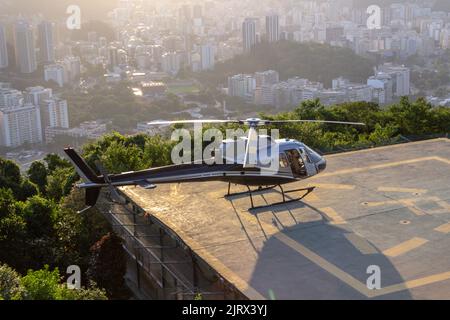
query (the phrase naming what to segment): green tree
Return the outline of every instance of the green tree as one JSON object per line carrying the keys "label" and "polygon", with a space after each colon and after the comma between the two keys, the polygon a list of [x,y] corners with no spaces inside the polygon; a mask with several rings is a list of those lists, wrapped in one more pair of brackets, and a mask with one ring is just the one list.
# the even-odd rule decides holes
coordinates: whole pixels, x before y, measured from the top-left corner
{"label": "green tree", "polygon": [[20,169],[17,164],[12,161],[0,158],[0,187],[10,188],[13,192],[15,197],[16,198],[20,197],[21,190],[20,186],[22,182],[22,177],[20,171]]}
{"label": "green tree", "polygon": [[59,155],[55,154],[48,154],[44,159],[44,160],[47,164],[48,171],[48,174],[50,174],[54,171],[59,168],[71,168],[71,163],[68,161],[60,157]]}
{"label": "green tree", "polygon": [[92,256],[90,266],[88,273],[90,279],[105,289],[109,297],[115,299],[122,299],[129,296],[124,284],[124,278],[126,270],[126,257],[122,245],[122,241],[118,236],[113,233],[109,233],[91,247]]}
{"label": "green tree", "polygon": [[0,177],[4,178],[7,182],[12,183],[20,183],[22,178],[20,173],[20,169],[17,165],[17,164],[12,161],[3,159],[0,158]]}
{"label": "green tree", "polygon": [[26,294],[25,298],[28,300],[56,300],[58,296],[60,288],[59,285],[60,281],[60,277],[58,269],[54,269],[54,270],[50,272],[48,264],[43,269],[34,271],[33,270],[29,270],[26,276],[21,279],[21,283],[26,290]]}
{"label": "green tree", "polygon": [[2,188],[0,191],[0,261],[4,262],[21,270],[27,265],[27,260],[25,256],[26,248],[26,242],[25,244],[27,233],[26,223],[21,215],[17,214],[20,204],[15,201],[11,190]]}
{"label": "green tree", "polygon": [[31,182],[35,183],[38,187],[41,194],[45,194],[45,189],[47,182],[47,169],[44,163],[40,161],[36,161],[31,164],[31,165],[27,172],[28,178],[29,178]]}
{"label": "green tree", "polygon": [[26,289],[22,286],[20,275],[13,269],[6,265],[0,265],[0,297],[5,300],[19,300],[23,298]]}
{"label": "green tree", "polygon": [[105,150],[105,153],[101,157],[101,161],[103,164],[110,172],[117,173],[133,170],[138,170],[144,167],[141,160],[142,154],[142,150],[135,145],[128,145],[122,142],[114,142]]}
{"label": "green tree", "polygon": [[21,215],[15,213],[14,210],[6,216],[0,219],[0,261],[8,264],[21,272],[25,271],[28,267],[29,263],[28,255],[27,230],[26,222]]}
{"label": "green tree", "polygon": [[67,263],[79,265],[82,270],[88,270],[91,253],[90,249],[93,244],[105,234],[111,230],[111,227],[101,212],[96,207],[92,208],[85,214],[79,214],[76,212],[84,208],[84,191],[75,188],[70,194],[63,199],[56,226],[58,237],[57,264],[62,268],[67,267]]}
{"label": "green tree", "polygon": [[155,136],[153,137],[149,137],[145,143],[144,147],[143,156],[142,160],[145,167],[155,167],[169,165],[171,164],[171,151],[175,143],[169,140],[165,140],[159,136]]}
{"label": "green tree", "polygon": [[57,202],[59,202],[63,196],[67,195],[70,192],[72,185],[75,181],[75,176],[72,168],[56,168],[48,178],[47,186],[46,187],[47,193],[47,197]]}
{"label": "green tree", "polygon": [[28,233],[30,237],[35,238],[50,237],[54,237],[54,224],[56,220],[57,216],[57,211],[55,205],[50,201],[39,196],[34,196],[27,200],[23,208],[23,215],[27,224]]}
{"label": "green tree", "polygon": [[375,126],[375,130],[369,135],[368,140],[377,145],[379,145],[390,142],[391,140],[395,135],[398,130],[399,129],[395,126],[390,124],[384,127],[383,128],[380,124],[376,124]]}
{"label": "green tree", "polygon": [[69,289],[65,286],[63,284],[60,290],[58,300],[107,300],[107,296],[105,291],[94,286],[87,288],[73,289]]}
{"label": "green tree", "polygon": [[48,265],[45,265],[44,268],[37,271],[29,270],[23,278],[13,269],[6,265],[0,265],[0,297],[5,300],[107,300],[105,291],[98,288],[92,283],[89,288],[69,289],[65,283],[60,283],[61,279],[58,267],[51,271]]}
{"label": "green tree", "polygon": [[425,99],[421,98],[414,102],[412,102],[406,97],[402,97],[400,102],[391,106],[388,110],[391,112],[393,120],[395,121],[401,133],[407,135],[420,135],[432,133],[432,129],[430,125],[430,122],[432,110],[432,106],[425,101]]}
{"label": "green tree", "polygon": [[29,181],[31,180],[26,179],[22,179],[22,184],[21,182],[20,189],[21,191],[17,198],[17,200],[21,201],[25,201],[29,198],[38,194],[38,187],[33,183]]}
{"label": "green tree", "polygon": [[0,219],[1,219],[9,215],[14,209],[15,200],[12,192],[11,189],[1,188],[0,189]]}

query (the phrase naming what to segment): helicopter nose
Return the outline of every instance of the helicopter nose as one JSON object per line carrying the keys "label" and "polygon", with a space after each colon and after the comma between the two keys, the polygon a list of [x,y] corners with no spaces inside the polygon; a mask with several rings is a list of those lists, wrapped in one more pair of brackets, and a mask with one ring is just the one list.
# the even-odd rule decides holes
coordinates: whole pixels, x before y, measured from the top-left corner
{"label": "helicopter nose", "polygon": [[318,171],[321,172],[325,170],[327,165],[326,159],[324,158],[322,158],[317,164]]}

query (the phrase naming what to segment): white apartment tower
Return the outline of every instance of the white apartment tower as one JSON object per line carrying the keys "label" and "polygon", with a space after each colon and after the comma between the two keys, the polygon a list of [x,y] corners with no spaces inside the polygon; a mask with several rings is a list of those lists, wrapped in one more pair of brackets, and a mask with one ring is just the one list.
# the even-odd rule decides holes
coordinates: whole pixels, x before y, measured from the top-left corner
{"label": "white apartment tower", "polygon": [[407,96],[410,95],[410,69],[404,66],[400,66],[387,63],[379,67],[379,71],[387,74],[391,76],[393,83],[393,95],[397,97]]}
{"label": "white apartment tower", "polygon": [[266,16],[266,36],[268,41],[271,42],[275,42],[279,41],[280,37],[279,22],[279,16],[277,15],[268,15],[270,16]]}
{"label": "white apartment tower", "polygon": [[0,89],[0,109],[7,108],[11,108],[20,106],[23,104],[23,100],[24,98],[22,92],[19,91],[14,89],[2,88],[4,89]]}
{"label": "white apartment tower", "polygon": [[42,124],[44,128],[50,127],[51,128],[69,128],[68,106],[66,100],[56,99],[51,99],[42,101],[41,106],[41,111],[43,120]]}
{"label": "white apartment tower", "polygon": [[215,51],[213,46],[211,45],[202,45],[201,48],[201,66],[202,70],[209,70],[214,69],[215,61]]}
{"label": "white apartment tower", "polygon": [[48,81],[52,80],[53,81],[59,85],[59,87],[63,87],[66,80],[65,73],[65,69],[62,65],[58,64],[53,64],[45,66],[44,71],[44,80],[48,82]]}
{"label": "white apartment tower", "polygon": [[118,66],[119,64],[118,48],[113,46],[110,46],[108,49],[108,68],[110,71],[114,71],[114,68]]}
{"label": "white apartment tower", "polygon": [[77,80],[79,77],[81,73],[81,62],[79,57],[72,56],[68,56],[64,58],[64,59],[61,63],[64,68],[64,83],[72,82]]}
{"label": "white apartment tower", "polygon": [[32,27],[25,21],[21,20],[16,23],[15,30],[15,43],[16,63],[21,73],[33,73],[37,68],[37,64],[35,48]]}
{"label": "white apartment tower", "polygon": [[251,18],[246,18],[243,23],[242,29],[243,35],[243,48],[244,52],[248,52],[255,46],[257,42],[256,35],[256,23],[255,19]]}
{"label": "white apartment tower", "polygon": [[0,69],[7,68],[9,64],[8,63],[8,56],[7,45],[6,32],[4,26],[3,27],[0,23]]}
{"label": "white apartment tower", "polygon": [[55,61],[55,47],[54,24],[47,21],[42,21],[38,28],[39,32],[39,37],[40,63],[51,63]]}
{"label": "white apartment tower", "polygon": [[0,145],[6,147],[17,147],[25,143],[33,144],[42,142],[42,134],[40,114],[40,109],[32,104],[26,104],[20,107],[0,109]]}
{"label": "white apartment tower", "polygon": [[53,97],[52,89],[39,86],[35,87],[29,87],[25,89],[24,94],[24,99],[25,103],[30,103],[36,106],[40,106],[40,104],[45,100],[47,100]]}
{"label": "white apartment tower", "polygon": [[181,68],[181,54],[177,52],[166,52],[162,57],[162,67],[163,71],[167,73],[172,75],[176,75],[179,71]]}

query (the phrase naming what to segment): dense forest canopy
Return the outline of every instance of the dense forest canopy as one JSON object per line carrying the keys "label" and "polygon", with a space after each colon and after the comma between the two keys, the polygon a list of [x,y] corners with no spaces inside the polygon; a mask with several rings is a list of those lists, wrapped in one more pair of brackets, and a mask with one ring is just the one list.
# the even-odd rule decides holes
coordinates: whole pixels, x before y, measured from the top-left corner
{"label": "dense forest canopy", "polygon": [[[122,250],[120,244],[109,234],[110,228],[105,219],[95,208],[86,215],[81,215],[77,212],[84,206],[83,192],[71,189],[78,178],[71,164],[55,154],[48,154],[43,161],[34,162],[25,175],[21,174],[19,168],[14,162],[0,158],[0,299],[29,300],[61,300],[127,298],[128,294],[123,285],[125,261],[113,261],[119,268],[110,273],[104,269],[100,271],[96,265],[108,263],[112,266],[112,261],[99,261],[99,252],[111,250]],[[68,290],[62,279],[66,277],[65,271],[69,265],[78,265],[82,271],[81,279],[83,288],[79,290]],[[107,283],[116,283],[115,290],[109,287]],[[110,277],[107,282],[102,281],[103,277]],[[111,249],[111,241],[115,247]]]}
{"label": "dense forest canopy", "polygon": [[268,70],[274,70],[279,72],[282,80],[298,76],[299,77],[321,82],[330,87],[333,79],[342,76],[352,81],[365,83],[368,77],[373,74],[373,69],[375,62],[363,57],[356,55],[352,50],[347,48],[333,47],[327,44],[309,43],[300,43],[288,41],[281,41],[275,44],[269,43],[260,43],[248,54],[239,55],[230,60],[216,64],[214,71],[203,72],[199,76],[199,80],[206,85],[211,86],[216,86],[221,83],[226,83],[227,77],[241,73],[251,73]]}
{"label": "dense forest canopy", "polygon": [[97,85],[93,88],[86,91],[77,90],[64,92],[63,97],[68,101],[70,120],[71,126],[76,126],[85,121],[101,119],[111,119],[112,123],[115,128],[126,129],[135,128],[138,122],[161,118],[167,118],[171,113],[184,111],[186,107],[179,97],[176,95],[169,93],[163,98],[156,100],[150,102],[134,95],[132,89],[132,84],[124,81],[117,84],[107,85],[109,84]]}

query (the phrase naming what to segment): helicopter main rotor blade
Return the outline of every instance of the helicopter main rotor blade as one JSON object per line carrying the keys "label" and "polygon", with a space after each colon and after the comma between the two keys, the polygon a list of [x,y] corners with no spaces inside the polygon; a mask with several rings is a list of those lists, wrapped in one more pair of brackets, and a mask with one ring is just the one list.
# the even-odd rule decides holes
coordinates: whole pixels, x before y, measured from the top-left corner
{"label": "helicopter main rotor blade", "polygon": [[333,124],[337,124],[352,125],[363,126],[367,125],[365,123],[355,122],[334,121],[320,120],[261,120],[264,121],[266,125],[267,124],[277,124],[296,123],[314,123]]}
{"label": "helicopter main rotor blade", "polygon": [[255,127],[250,127],[249,130],[246,148],[244,159],[244,163],[243,164],[244,168],[253,167],[257,164],[258,141],[258,133]]}
{"label": "helicopter main rotor blade", "polygon": [[184,120],[164,121],[155,121],[147,123],[149,125],[163,125],[184,124],[203,124],[203,123],[207,124],[207,123],[211,124],[240,123],[240,121],[238,120],[219,120],[211,119],[209,120]]}
{"label": "helicopter main rotor blade", "polygon": [[228,120],[209,119],[201,120],[203,119],[192,120],[185,120],[163,121],[155,121],[146,123],[149,125],[162,125],[185,124],[228,124],[226,123],[243,124],[252,127],[256,127],[264,125],[276,124],[299,123],[312,123],[333,124],[352,125],[361,126],[365,126],[366,124],[359,122],[332,121],[324,120],[266,120],[255,118],[243,120]]}

